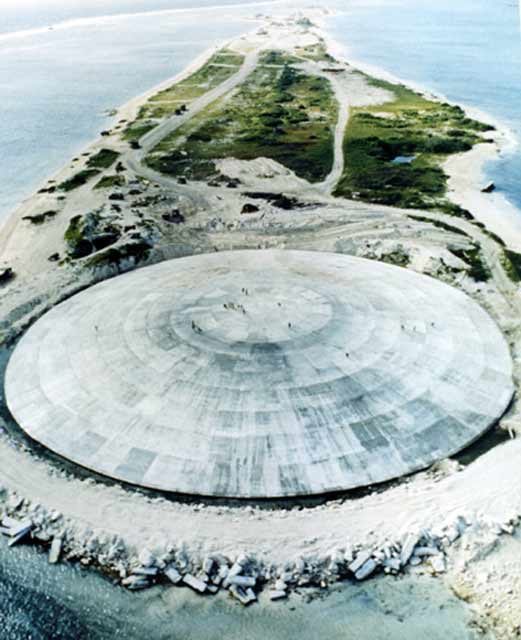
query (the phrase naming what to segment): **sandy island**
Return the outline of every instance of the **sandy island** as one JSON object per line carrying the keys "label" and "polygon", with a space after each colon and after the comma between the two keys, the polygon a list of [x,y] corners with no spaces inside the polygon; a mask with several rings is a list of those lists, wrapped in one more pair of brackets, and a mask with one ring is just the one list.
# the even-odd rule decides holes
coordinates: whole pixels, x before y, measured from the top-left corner
{"label": "sandy island", "polygon": [[[483,193],[482,166],[506,143],[503,131],[485,134],[495,139],[445,159],[449,200],[472,213],[469,219],[434,209],[404,209],[332,195],[345,169],[344,136],[353,109],[376,106],[390,99],[388,89],[369,84],[345,61],[319,27],[320,13],[279,20],[267,19],[249,34],[205,53],[181,74],[118,109],[117,123],[23,204],[8,220],[0,235],[0,325],[2,377],[10,354],[23,330],[57,302],[92,284],[142,264],[221,249],[274,247],[340,252],[400,264],[457,286],[486,308],[501,328],[511,347],[516,381],[519,373],[519,321],[521,306],[518,284],[505,267],[502,239],[512,250],[521,250],[521,224],[500,195]],[[379,571],[395,575],[405,571],[441,575],[463,599],[475,603],[482,625],[495,629],[501,638],[513,637],[521,596],[518,524],[521,511],[520,441],[508,438],[520,425],[516,402],[495,433],[501,444],[472,453],[473,461],[448,460],[414,476],[356,495],[342,495],[326,500],[270,505],[181,500],[139,492],[89,475],[33,446],[2,407],[3,434],[0,439],[0,478],[5,529],[30,521],[27,533],[44,546],[49,544],[52,562],[63,556],[101,568],[131,588],[145,587],[167,568],[166,581],[183,581],[197,591],[227,585],[239,599],[253,599],[248,590],[257,584],[268,584],[274,598],[284,598],[296,586],[324,587],[341,579],[364,579]],[[145,160],[161,141],[208,112],[220,99],[229,100],[258,66],[260,56],[275,49],[305,57],[299,61],[301,71],[329,81],[339,105],[333,139],[334,154],[329,173],[313,183],[272,159],[221,159],[218,165],[224,181],[184,180],[155,171]],[[190,78],[224,48],[228,57],[241,56],[232,75],[193,98],[186,113],[166,117],[132,145],[123,133],[155,94]],[[117,155],[119,174],[110,166],[100,168],[94,179],[110,178],[116,187],[94,189],[91,182],[66,190],[59,187],[93,166],[88,162],[107,147]],[[90,222],[110,221],[90,242],[94,247],[85,255],[72,255],[71,220],[88,212],[97,212]],[[472,278],[472,265],[449,249],[460,246],[460,256],[479,247],[485,280]],[[116,237],[110,258],[93,240],[111,233]],[[252,200],[245,192],[270,193],[268,198]],[[327,60],[316,51],[327,42]]]}

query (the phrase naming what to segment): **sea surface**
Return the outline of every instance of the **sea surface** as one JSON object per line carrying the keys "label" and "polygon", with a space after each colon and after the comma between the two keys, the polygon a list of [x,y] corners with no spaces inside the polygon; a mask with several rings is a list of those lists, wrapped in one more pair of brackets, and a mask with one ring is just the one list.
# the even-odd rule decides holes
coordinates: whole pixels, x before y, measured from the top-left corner
{"label": "sea surface", "polygon": [[107,112],[179,72],[209,47],[254,28],[253,15],[278,6],[280,2],[259,2],[230,0],[57,0],[1,0],[0,5],[0,221],[51,174],[57,171],[112,122]]}

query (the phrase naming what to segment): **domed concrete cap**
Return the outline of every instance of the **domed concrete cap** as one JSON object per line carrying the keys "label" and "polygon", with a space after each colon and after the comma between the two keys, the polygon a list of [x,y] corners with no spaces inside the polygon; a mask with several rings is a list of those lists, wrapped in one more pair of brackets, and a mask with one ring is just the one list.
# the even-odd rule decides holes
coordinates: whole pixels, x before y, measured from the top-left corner
{"label": "domed concrete cap", "polygon": [[492,425],[504,412],[513,394],[511,355],[501,333],[485,311],[460,291],[414,272],[372,261],[328,253],[268,250],[227,252],[179,259],[144,268],[98,284],[50,310],[27,331],[11,358],[6,375],[6,400],[15,419],[32,438],[73,462],[121,481],[172,492],[227,497],[281,497],[345,490],[388,480],[427,466],[464,448]]}

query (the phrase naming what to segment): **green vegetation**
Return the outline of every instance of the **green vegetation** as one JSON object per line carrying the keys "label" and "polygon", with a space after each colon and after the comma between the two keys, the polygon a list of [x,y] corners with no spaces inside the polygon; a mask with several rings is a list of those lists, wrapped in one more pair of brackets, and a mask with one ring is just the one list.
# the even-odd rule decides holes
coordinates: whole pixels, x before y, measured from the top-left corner
{"label": "green vegetation", "polygon": [[327,51],[325,43],[322,41],[314,45],[311,45],[304,47],[297,48],[296,51],[297,55],[310,60],[317,62],[332,63],[336,62],[335,60]]}
{"label": "green vegetation", "polygon": [[150,131],[156,128],[157,122],[141,122],[139,119],[132,123],[124,130],[122,138],[123,137],[126,141],[131,142],[136,142]]}
{"label": "green vegetation", "polygon": [[99,251],[116,242],[120,237],[120,231],[116,225],[96,212],[91,212],[84,215],[78,215],[71,218],[69,225],[63,236],[68,248],[68,255],[72,260],[83,258],[97,251]]}
{"label": "green vegetation", "polygon": [[83,241],[84,237],[83,232],[83,221],[81,215],[77,215],[70,219],[69,225],[66,231],[65,230],[64,238],[68,246],[71,253],[76,253],[77,248],[79,244]]}
{"label": "green vegetation", "polygon": [[79,172],[73,176],[69,179],[63,182],[59,185],[59,189],[63,191],[70,191],[80,187],[86,184],[92,178],[101,172],[97,169],[86,169]]}
{"label": "green vegetation", "polygon": [[332,169],[333,157],[334,129],[338,115],[338,106],[329,82],[323,78],[306,75],[290,66],[280,52],[273,52],[277,59],[286,61],[283,67],[258,67],[236,93],[215,103],[163,140],[146,159],[150,167],[166,173],[195,180],[204,180],[216,176],[215,160],[231,157],[244,160],[266,157],[277,161],[294,171],[299,176],[313,182],[323,180]]}
{"label": "green vegetation", "polygon": [[487,235],[502,247],[506,247],[506,244],[504,240],[499,236],[495,233],[489,230],[485,227],[483,228],[483,232]]}
{"label": "green vegetation", "polygon": [[112,166],[119,156],[120,155],[117,151],[105,148],[104,148],[88,159],[87,165],[90,167],[100,169],[106,169]]}
{"label": "green vegetation", "polygon": [[448,232],[465,236],[469,236],[464,231],[458,228],[448,224],[441,221],[431,219],[426,217],[414,215],[408,215],[409,218],[417,221],[427,223]]}
{"label": "green vegetation", "polygon": [[516,283],[521,282],[521,254],[508,249],[504,248],[501,260],[502,265],[505,271],[511,280]]}
{"label": "green vegetation", "polygon": [[22,219],[30,222],[35,225],[40,225],[44,223],[49,219],[54,218],[58,212],[54,210],[49,210],[42,213],[33,215],[24,216]]}
{"label": "green vegetation", "polygon": [[468,271],[469,276],[477,282],[487,282],[491,277],[491,273],[489,268],[484,261],[481,252],[481,248],[479,244],[473,244],[468,248],[461,248],[450,246],[448,248],[451,253],[462,260],[464,262],[470,267]]}
{"label": "green vegetation", "polygon": [[264,65],[271,66],[273,65],[281,67],[291,64],[301,63],[302,61],[299,57],[290,55],[282,50],[272,50],[264,52],[260,55],[259,60],[259,65]]}
{"label": "green vegetation", "polygon": [[[449,155],[470,150],[476,143],[484,141],[479,133],[493,128],[468,118],[461,108],[428,99],[404,86],[374,79],[364,76],[369,84],[388,91],[394,95],[394,99],[381,105],[353,109],[347,129],[344,144],[346,160],[345,170],[336,190],[336,195],[406,208],[440,209],[452,215],[458,215],[465,212],[445,199],[447,178],[440,165]],[[403,158],[402,163],[396,162],[396,158]]]}
{"label": "green vegetation", "polygon": [[211,57],[207,63],[193,74],[184,80],[156,94],[140,109],[136,120],[127,126],[123,133],[123,138],[128,141],[137,141],[156,126],[161,119],[182,112],[182,109],[205,93],[216,87],[236,73],[244,61],[244,56],[227,49],[223,49]]}
{"label": "green vegetation", "polygon": [[125,185],[125,178],[121,175],[107,175],[102,177],[100,181],[95,185],[94,189],[99,189],[115,187],[121,187]]}

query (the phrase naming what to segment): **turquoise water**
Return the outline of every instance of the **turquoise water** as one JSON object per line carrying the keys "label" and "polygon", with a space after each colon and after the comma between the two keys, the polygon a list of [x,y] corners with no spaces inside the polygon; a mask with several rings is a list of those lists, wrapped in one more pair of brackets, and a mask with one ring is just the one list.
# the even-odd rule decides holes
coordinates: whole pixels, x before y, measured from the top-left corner
{"label": "turquoise water", "polygon": [[[510,127],[521,140],[521,39],[519,6],[516,0],[417,0],[383,0],[379,2],[354,0],[350,3],[336,3],[340,13],[329,21],[329,26],[336,39],[348,48],[353,58],[384,68],[404,80],[411,80],[427,88],[445,95],[451,100],[469,105],[487,112]],[[513,154],[507,154],[489,166],[490,176],[512,202],[521,208],[521,151],[519,147]]]}

